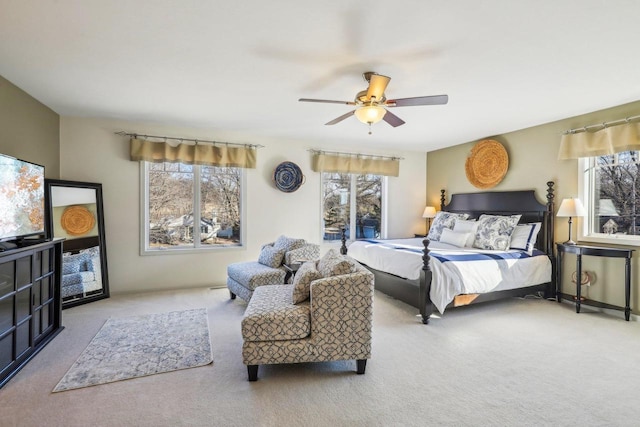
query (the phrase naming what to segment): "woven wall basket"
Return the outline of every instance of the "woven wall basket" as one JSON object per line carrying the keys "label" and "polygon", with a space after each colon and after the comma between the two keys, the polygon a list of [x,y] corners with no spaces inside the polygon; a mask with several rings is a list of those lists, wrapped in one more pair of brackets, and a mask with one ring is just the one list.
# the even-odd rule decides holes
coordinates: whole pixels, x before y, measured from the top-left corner
{"label": "woven wall basket", "polygon": [[79,236],[87,233],[95,226],[95,217],[85,206],[73,206],[67,207],[62,214],[60,220],[62,228],[70,235]]}
{"label": "woven wall basket", "polygon": [[504,147],[498,142],[494,140],[483,140],[473,147],[470,154],[465,163],[465,170],[468,181],[477,188],[484,189],[491,188],[497,185],[504,177],[508,169],[508,155]]}

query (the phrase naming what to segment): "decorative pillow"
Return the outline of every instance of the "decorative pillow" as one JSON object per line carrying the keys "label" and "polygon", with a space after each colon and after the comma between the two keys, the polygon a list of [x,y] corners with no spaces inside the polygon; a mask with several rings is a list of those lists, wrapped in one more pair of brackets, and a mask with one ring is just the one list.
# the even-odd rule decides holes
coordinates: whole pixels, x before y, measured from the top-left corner
{"label": "decorative pillow", "polygon": [[63,266],[62,273],[63,275],[70,274],[78,273],[82,270],[86,270],[85,264],[88,260],[88,256],[82,252],[77,254],[65,254],[63,257]]}
{"label": "decorative pillow", "polygon": [[511,249],[517,249],[525,251],[531,256],[541,227],[541,222],[536,223],[517,225],[511,237],[510,246]]}
{"label": "decorative pillow", "polygon": [[310,261],[302,264],[294,277],[292,299],[293,304],[298,304],[310,298],[310,286],[313,281],[322,278],[321,274],[316,268],[316,261]]}
{"label": "decorative pillow", "polygon": [[284,249],[286,253],[292,250],[297,249],[305,245],[306,241],[303,239],[290,238],[283,235],[278,237],[273,246],[277,249]]}
{"label": "decorative pillow", "polygon": [[521,216],[521,215],[502,216],[496,215],[481,215],[478,221],[478,228],[475,237],[473,247],[492,250],[504,250],[508,249],[512,234]]}
{"label": "decorative pillow", "polygon": [[465,220],[470,216],[467,214],[462,214],[439,211],[434,219],[428,234],[427,237],[430,241],[439,241],[442,233],[443,228],[453,229],[455,223],[457,219]]}
{"label": "decorative pillow", "polygon": [[323,278],[345,274],[349,274],[351,271],[351,264],[345,257],[338,253],[335,249],[330,249],[318,262],[317,268]]}
{"label": "decorative pillow", "polygon": [[282,263],[283,258],[285,253],[285,249],[278,249],[273,246],[265,245],[262,249],[258,261],[259,263],[273,268],[278,268]]}
{"label": "decorative pillow", "polygon": [[477,231],[478,225],[479,224],[475,219],[471,220],[465,220],[457,219],[454,224],[453,231],[457,233],[469,233],[468,238],[464,245],[466,247],[472,247],[475,239],[475,235]]}
{"label": "decorative pillow", "polygon": [[453,231],[447,228],[444,228],[441,235],[440,242],[450,244],[454,246],[460,247],[464,247],[469,238],[471,234],[470,232],[465,233]]}

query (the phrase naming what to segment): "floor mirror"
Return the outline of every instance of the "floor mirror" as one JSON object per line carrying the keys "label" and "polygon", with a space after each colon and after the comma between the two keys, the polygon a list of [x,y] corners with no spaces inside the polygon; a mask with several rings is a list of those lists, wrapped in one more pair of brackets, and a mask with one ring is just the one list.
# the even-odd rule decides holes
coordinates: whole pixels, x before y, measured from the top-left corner
{"label": "floor mirror", "polygon": [[93,183],[47,179],[45,183],[45,199],[47,219],[47,238],[64,238],[61,283],[62,309],[109,297],[107,260],[103,211],[102,184]]}

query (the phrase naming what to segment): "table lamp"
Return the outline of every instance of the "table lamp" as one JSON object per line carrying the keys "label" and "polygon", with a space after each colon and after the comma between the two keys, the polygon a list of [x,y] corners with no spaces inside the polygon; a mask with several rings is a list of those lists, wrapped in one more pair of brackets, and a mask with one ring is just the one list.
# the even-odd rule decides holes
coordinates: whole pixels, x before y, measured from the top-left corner
{"label": "table lamp", "polygon": [[427,234],[430,228],[431,219],[435,217],[436,216],[436,212],[435,207],[431,206],[426,206],[423,213],[422,217],[427,219],[427,230],[426,228]]}
{"label": "table lamp", "polygon": [[586,215],[585,209],[581,202],[578,198],[565,198],[562,202],[558,211],[556,215],[559,217],[568,217],[569,231],[569,236],[568,240],[563,243],[566,245],[573,245],[577,244],[572,240],[572,217],[581,217]]}

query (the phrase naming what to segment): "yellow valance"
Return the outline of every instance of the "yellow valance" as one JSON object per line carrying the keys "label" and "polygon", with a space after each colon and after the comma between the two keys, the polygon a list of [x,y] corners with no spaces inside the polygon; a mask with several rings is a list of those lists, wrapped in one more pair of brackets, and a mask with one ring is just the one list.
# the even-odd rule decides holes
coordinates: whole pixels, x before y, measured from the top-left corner
{"label": "yellow valance", "polygon": [[180,143],[174,146],[166,142],[156,142],[134,138],[130,139],[130,157],[132,161],[167,162],[178,162],[188,164],[193,164],[224,167],[256,168],[256,146],[235,145],[202,143],[190,144]]}
{"label": "yellow valance", "polygon": [[635,123],[626,123],[619,125],[604,128],[595,132],[586,131],[577,133],[567,133],[562,136],[558,158],[559,160],[574,159],[581,157],[592,157],[612,154],[632,150],[640,150],[640,123]]}
{"label": "yellow valance", "polygon": [[312,169],[317,172],[330,172],[360,174],[373,174],[398,177],[399,173],[399,158],[391,158],[361,155],[351,154],[330,154],[322,152],[317,152],[313,154],[312,163]]}

